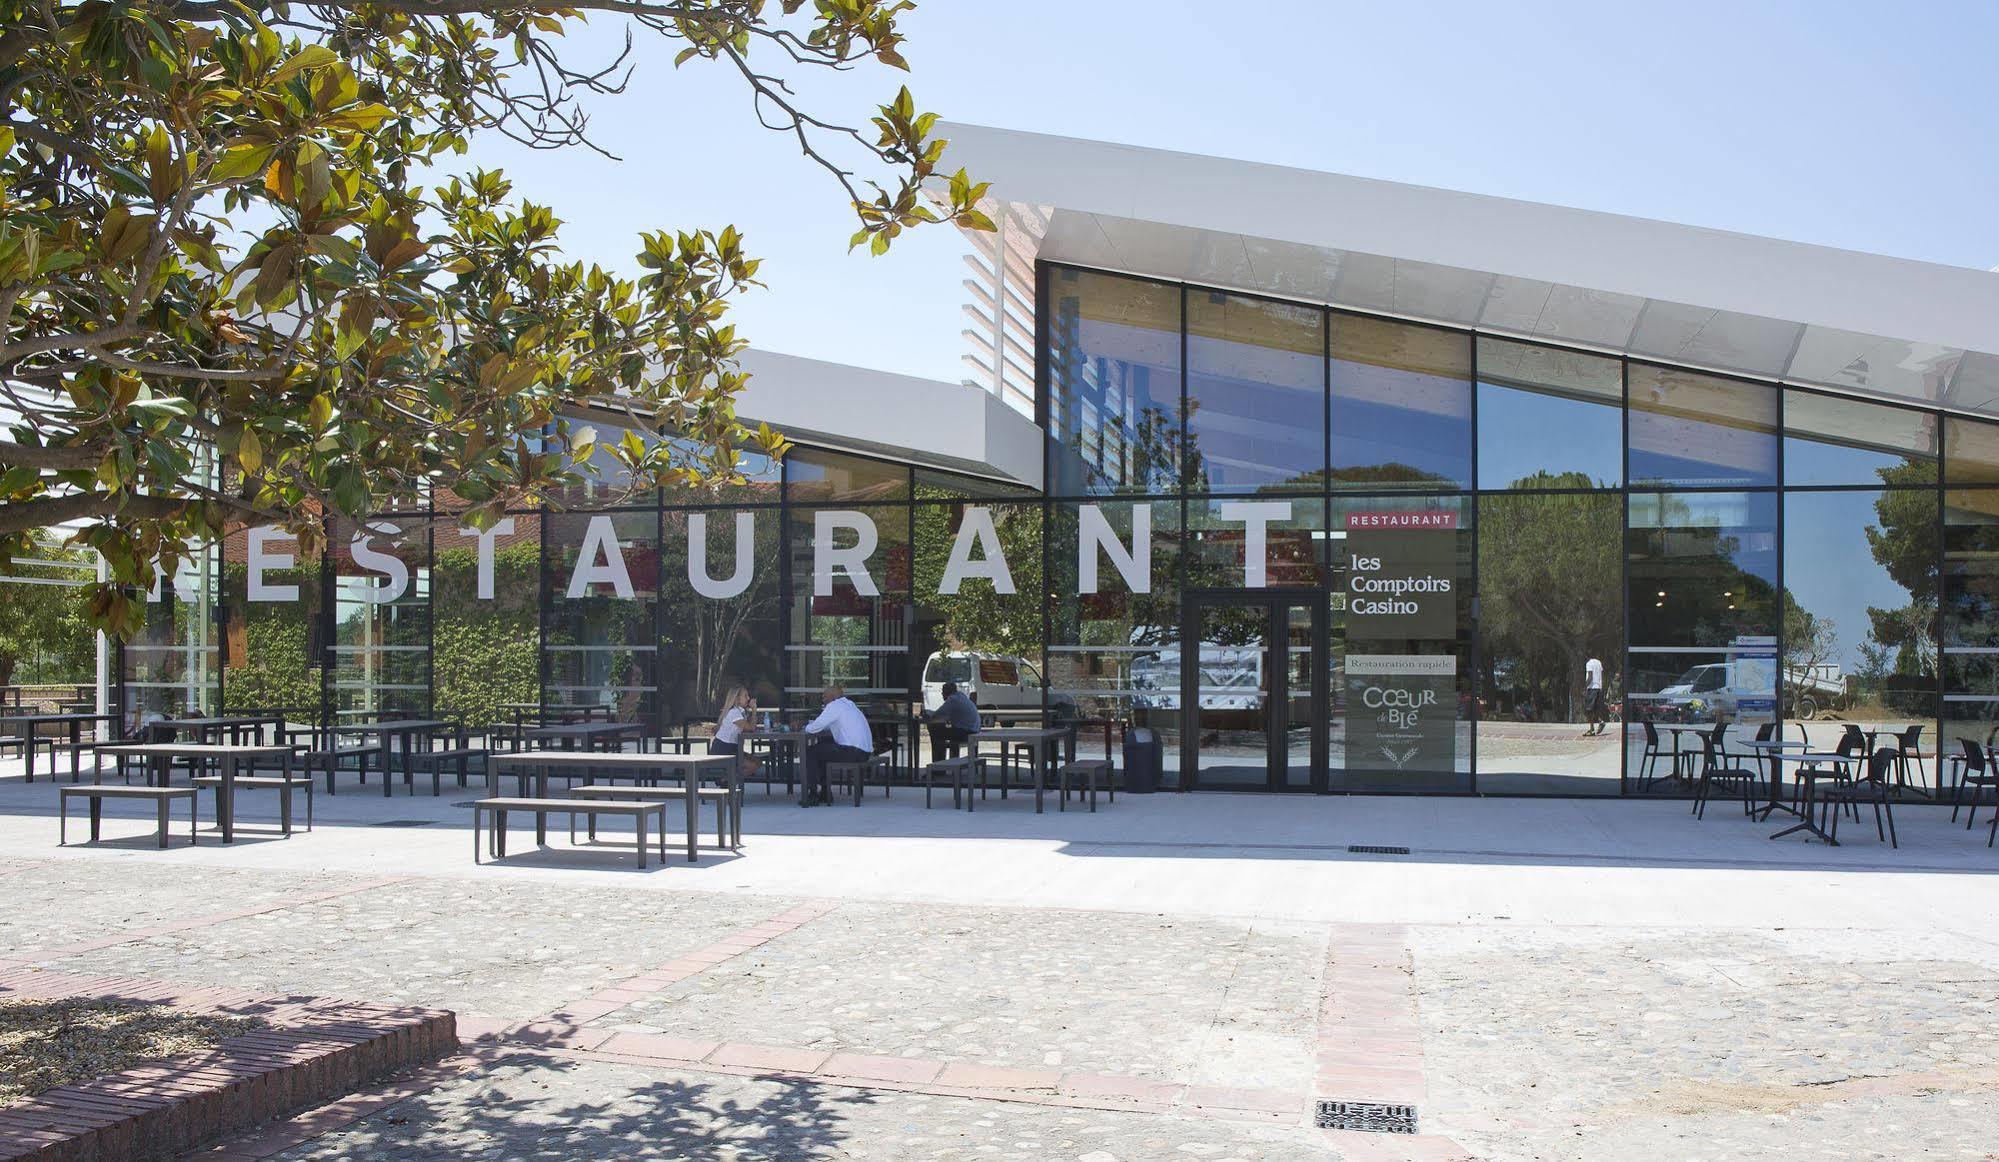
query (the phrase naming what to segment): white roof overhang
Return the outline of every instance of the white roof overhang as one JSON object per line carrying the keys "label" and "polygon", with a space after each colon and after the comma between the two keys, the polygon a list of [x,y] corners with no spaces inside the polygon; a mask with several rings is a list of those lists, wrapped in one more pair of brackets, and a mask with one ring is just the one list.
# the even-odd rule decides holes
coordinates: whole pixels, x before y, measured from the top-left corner
{"label": "white roof overhang", "polygon": [[992,395],[974,387],[754,349],[744,352],[739,362],[752,377],[735,405],[740,419],[767,423],[795,441],[1004,480],[1040,489],[1042,480],[1043,439],[1033,423]]}
{"label": "white roof overhang", "polygon": [[951,142],[944,163],[988,182],[1012,240],[1023,235],[1038,258],[1363,310],[1999,417],[1999,274],[1639,218],[1256,163],[962,124],[943,124],[938,131]]}

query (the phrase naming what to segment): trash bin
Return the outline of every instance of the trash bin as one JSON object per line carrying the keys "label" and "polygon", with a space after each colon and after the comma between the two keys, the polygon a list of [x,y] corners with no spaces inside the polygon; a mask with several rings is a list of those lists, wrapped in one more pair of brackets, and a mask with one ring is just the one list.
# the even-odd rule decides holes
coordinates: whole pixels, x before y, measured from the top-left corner
{"label": "trash bin", "polygon": [[1123,790],[1133,794],[1148,794],[1156,791],[1161,777],[1163,757],[1159,737],[1152,728],[1134,727],[1128,730],[1123,744]]}

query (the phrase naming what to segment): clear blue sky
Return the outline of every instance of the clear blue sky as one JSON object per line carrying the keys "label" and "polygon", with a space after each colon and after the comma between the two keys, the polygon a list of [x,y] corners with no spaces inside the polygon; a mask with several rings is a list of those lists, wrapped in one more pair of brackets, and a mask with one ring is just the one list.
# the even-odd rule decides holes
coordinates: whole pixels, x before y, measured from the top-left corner
{"label": "clear blue sky", "polygon": [[[957,120],[1220,155],[1585,207],[1983,268],[1999,264],[1999,105],[1988,84],[1999,6],[1991,3],[1682,2],[1648,5],[1564,2],[1369,4],[1316,0],[1250,0],[1230,5],[1128,0],[926,0],[906,22],[912,89],[922,106]],[[571,253],[629,269],[639,229],[738,226],[765,263],[767,290],[742,303],[737,319],[756,346],[936,378],[959,378],[963,244],[948,228],[907,238],[884,260],[845,251],[852,226],[836,189],[780,138],[756,129],[738,82],[701,61],[674,72],[666,45],[640,40],[640,72],[627,95],[593,102],[598,138],[624,161],[483,147],[475,159],[504,166],[522,191],[557,208]],[[811,85],[818,110],[858,122],[900,79],[882,70]]]}

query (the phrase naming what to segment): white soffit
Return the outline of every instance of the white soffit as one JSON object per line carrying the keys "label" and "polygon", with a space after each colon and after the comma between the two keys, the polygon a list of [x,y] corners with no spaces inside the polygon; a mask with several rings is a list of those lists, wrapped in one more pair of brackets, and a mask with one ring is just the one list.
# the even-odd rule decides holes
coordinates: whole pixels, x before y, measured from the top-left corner
{"label": "white soffit", "polygon": [[950,143],[945,164],[993,183],[994,199],[1047,217],[1037,257],[1595,347],[1678,363],[1999,415],[1999,274],[1691,226],[1398,183],[1080,139],[953,123],[938,127]]}
{"label": "white soffit", "polygon": [[766,422],[789,438],[803,442],[1015,482],[1040,490],[1043,440],[1033,422],[977,386],[932,380],[755,349],[744,352],[739,362],[752,378],[736,403],[737,415],[749,423]]}

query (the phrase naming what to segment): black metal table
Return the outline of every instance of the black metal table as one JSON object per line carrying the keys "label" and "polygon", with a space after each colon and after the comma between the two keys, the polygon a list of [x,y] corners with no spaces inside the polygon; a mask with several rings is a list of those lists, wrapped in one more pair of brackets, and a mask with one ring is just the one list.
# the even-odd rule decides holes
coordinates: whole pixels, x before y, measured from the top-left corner
{"label": "black metal table", "polygon": [[385,798],[392,794],[392,780],[387,759],[393,751],[400,750],[403,774],[414,790],[414,751],[416,738],[446,730],[457,731],[457,723],[446,720],[416,719],[390,719],[372,723],[357,723],[331,727],[333,734],[380,736],[383,741],[384,760],[383,778]]}
{"label": "black metal table", "polygon": [[1814,816],[1816,782],[1823,778],[1839,778],[1843,772],[1818,765],[1828,763],[1840,766],[1858,761],[1861,756],[1827,752],[1807,751],[1791,753],[1772,751],[1773,762],[1787,761],[1805,764],[1793,774],[1800,782],[1799,802],[1796,812],[1800,819],[1799,823],[1771,835],[1774,840],[1801,831],[1818,837],[1830,845],[1839,845],[1823,828]]}
{"label": "black metal table", "polygon": [[[100,722],[113,723],[117,721],[117,715],[88,713],[57,713],[53,714],[31,714],[0,717],[0,726],[20,724],[24,741],[26,782],[34,782],[34,743],[37,727],[47,724],[61,724],[67,727],[72,756],[72,775],[74,780],[79,771],[78,758],[84,724]],[[52,755],[50,777],[55,778],[54,760]]]}

